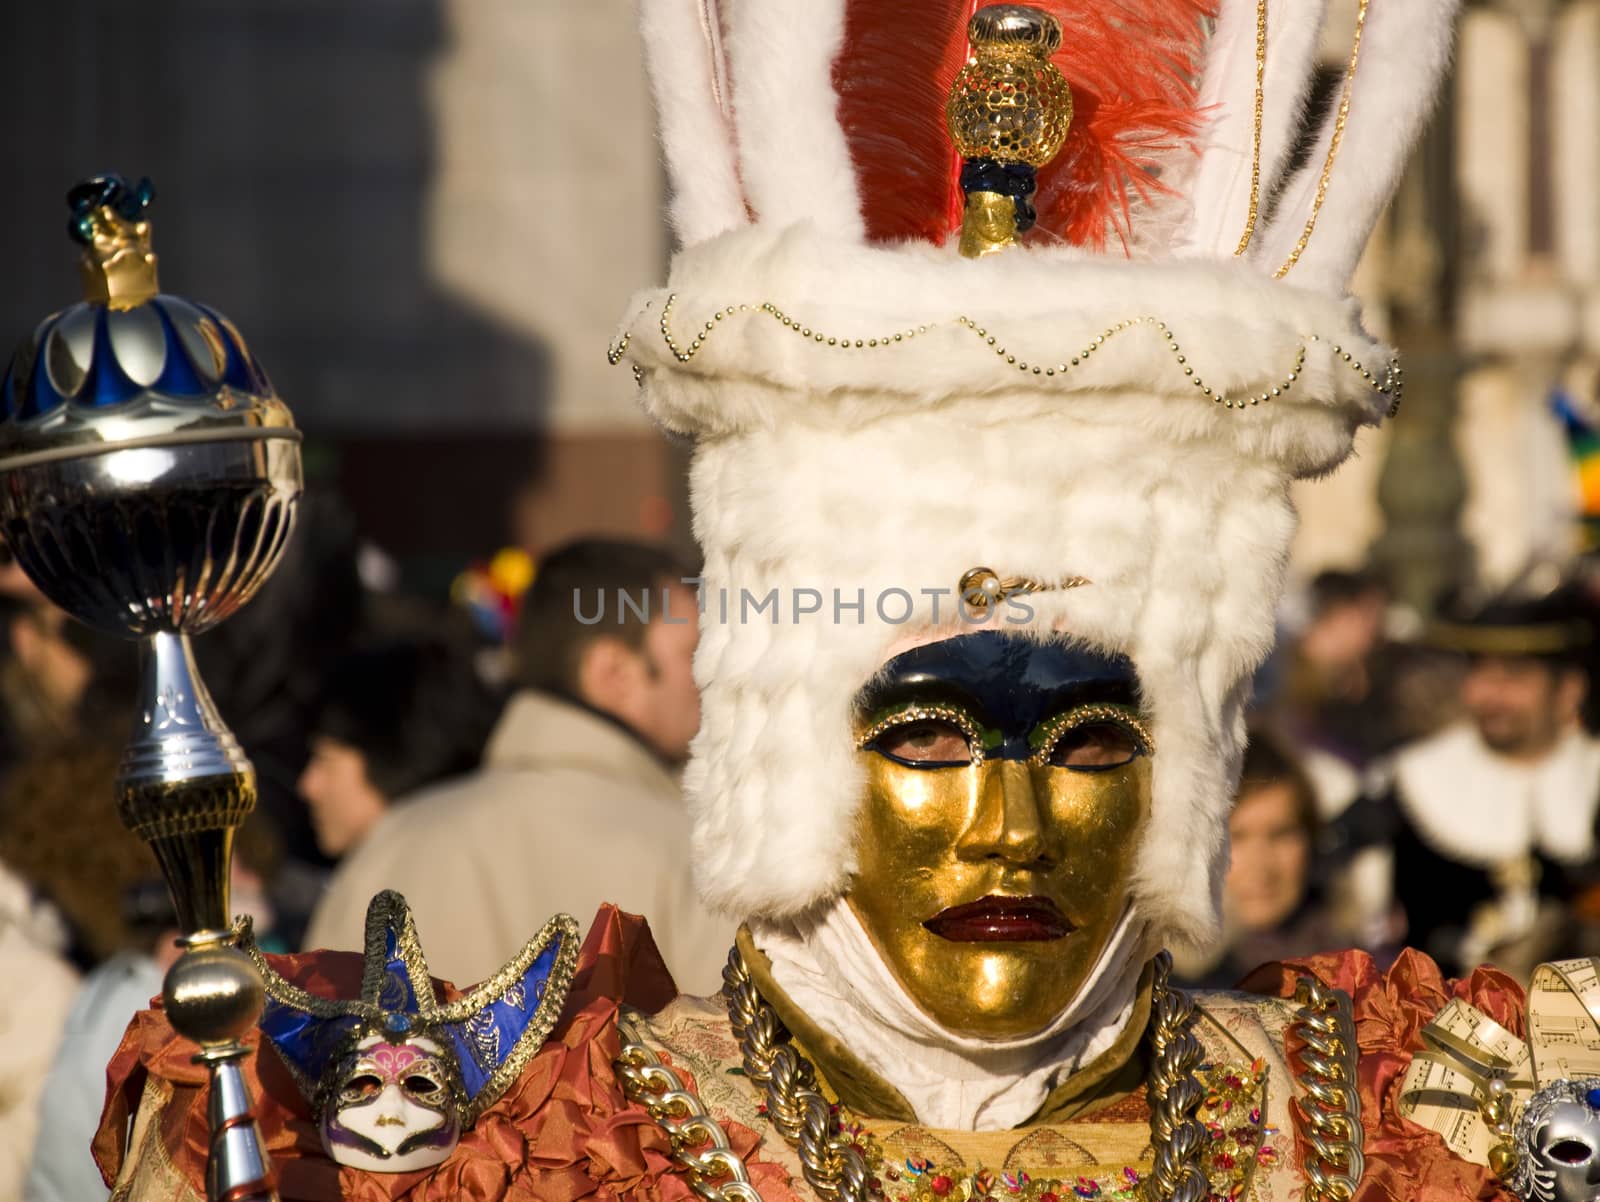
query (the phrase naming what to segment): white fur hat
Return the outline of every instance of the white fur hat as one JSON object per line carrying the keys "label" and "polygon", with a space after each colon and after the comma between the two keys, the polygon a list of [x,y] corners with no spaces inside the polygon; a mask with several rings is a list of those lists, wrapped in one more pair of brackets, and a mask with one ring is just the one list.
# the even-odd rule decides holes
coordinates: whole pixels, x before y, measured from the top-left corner
{"label": "white fur hat", "polygon": [[[858,87],[895,20],[907,31],[885,74],[929,68],[882,111],[942,106],[938,74],[965,56],[966,0],[644,0],[644,25],[682,243],[666,286],[636,297],[612,356],[631,363],[652,416],[697,441],[692,477],[695,530],[706,556],[697,668],[704,714],[688,774],[697,876],[707,899],[738,916],[788,916],[840,893],[852,872],[853,817],[863,782],[851,744],[851,699],[897,645],[960,625],[953,593],[970,568],[1065,585],[1030,594],[1023,633],[1068,635],[1134,660],[1156,743],[1152,830],[1142,853],[1135,898],[1159,935],[1183,941],[1211,936],[1251,675],[1271,647],[1282,571],[1295,520],[1287,486],[1340,463],[1358,426],[1380,422],[1399,395],[1390,352],[1364,334],[1345,284],[1427,109],[1448,54],[1452,0],[1372,0],[1349,89],[1302,170],[1286,175],[1324,7],[1318,0],[1222,0],[1215,24],[1199,15],[1206,0],[1048,3],[1068,33],[1063,66],[1088,125],[1116,106],[1105,81],[1074,76],[1073,36],[1112,9],[1128,19],[1095,35],[1132,42],[1151,30],[1185,28],[1196,88],[1164,76],[1150,87],[1187,105],[1189,144],[1146,154],[1132,206],[1100,203],[1110,219],[1083,221],[1082,197],[1040,178],[1040,228],[1023,246],[975,260],[914,234],[882,204],[884,181],[942,213],[947,182],[903,161]],[[1279,197],[1236,254],[1256,202]],[[1169,36],[1161,47],[1165,71],[1186,60]],[[1141,60],[1115,84],[1137,98]]]}

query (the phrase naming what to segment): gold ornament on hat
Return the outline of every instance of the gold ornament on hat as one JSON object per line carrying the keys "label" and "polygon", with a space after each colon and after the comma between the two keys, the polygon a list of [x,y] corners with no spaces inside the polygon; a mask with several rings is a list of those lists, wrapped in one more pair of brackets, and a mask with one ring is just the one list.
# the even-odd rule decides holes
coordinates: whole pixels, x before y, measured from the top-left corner
{"label": "gold ornament on hat", "polygon": [[[1061,149],[1072,120],[1074,107],[1069,83],[1049,59],[1062,43],[1061,24],[1042,10],[1022,5],[992,5],[976,11],[967,28],[974,58],[955,77],[945,110],[950,135],[963,159],[964,189],[967,193],[960,244],[961,255],[974,258],[1008,247],[1032,222],[1032,170],[1049,162]],[[988,177],[1009,176],[1014,182],[1010,193],[966,184],[973,166],[986,167]]]}

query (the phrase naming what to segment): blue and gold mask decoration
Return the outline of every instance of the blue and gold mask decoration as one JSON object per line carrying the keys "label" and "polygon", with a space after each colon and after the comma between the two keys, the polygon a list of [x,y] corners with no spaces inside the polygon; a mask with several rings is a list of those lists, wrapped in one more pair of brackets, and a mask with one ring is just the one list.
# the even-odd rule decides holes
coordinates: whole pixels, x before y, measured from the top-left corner
{"label": "blue and gold mask decoration", "polygon": [[369,904],[360,997],[351,1000],[321,998],[291,983],[269,966],[245,927],[241,942],[262,973],[268,999],[259,1025],[313,1107],[327,1153],[335,1162],[369,1171],[400,1172],[430,1167],[447,1159],[463,1131],[517,1079],[549,1035],[565,1003],[576,966],[579,928],[571,916],[557,915],[498,973],[453,1002],[439,1003],[405,898],[384,890]]}

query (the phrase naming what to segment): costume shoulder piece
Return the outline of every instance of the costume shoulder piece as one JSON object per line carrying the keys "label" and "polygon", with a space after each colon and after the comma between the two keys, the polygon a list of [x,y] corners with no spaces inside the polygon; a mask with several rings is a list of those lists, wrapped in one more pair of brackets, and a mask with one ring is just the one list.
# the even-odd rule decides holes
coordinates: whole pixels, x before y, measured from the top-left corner
{"label": "costume shoulder piece", "polygon": [[[431,978],[404,899],[384,892],[371,902],[365,953],[315,952],[286,957],[263,955],[243,930],[243,944],[262,972],[269,997],[259,1025],[261,1054],[249,1060],[257,1117],[283,1202],[397,1202],[460,1197],[463,1181],[472,1181],[474,1202],[538,1196],[579,1197],[601,1188],[646,1185],[668,1169],[658,1132],[618,1133],[614,1126],[630,1109],[609,1066],[618,1049],[616,1014],[624,1000],[645,1011],[657,1010],[676,991],[643,921],[604,906],[580,948],[577,923],[557,915],[496,975],[465,993]],[[137,1015],[109,1069],[110,1093],[94,1152],[120,1199],[165,1198],[193,1202],[205,1197],[206,1071],[193,1063],[194,1045],[175,1036],[159,1008]],[[509,1156],[507,1149],[535,1147],[538,1157]],[[584,1101],[574,1107],[554,1099],[569,1092]]]}
{"label": "costume shoulder piece", "polygon": [[[1159,1177],[1163,1096],[1181,1088],[1181,1076],[1163,1082],[1163,1046],[1186,1044],[1192,1087],[1205,1091],[1198,1113],[1209,1141],[1204,1198],[1479,1199],[1576,1202],[1600,1195],[1600,961],[1572,960],[1539,966],[1526,999],[1511,978],[1487,968],[1462,981],[1446,981],[1427,957],[1409,951],[1385,974],[1363,953],[1333,954],[1262,968],[1246,985],[1260,993],[1202,994],[1178,1004],[1182,1026],[1163,1032],[1160,1013],[1152,1029],[1149,1085],[1102,1097],[1092,1107],[1047,1112],[1020,1129],[992,1132],[941,1131],[852,1106],[816,1068],[734,964],[724,999],[680,999],[653,1018],[624,1018],[623,1080],[668,1129],[680,1132],[679,1165],[732,1182],[753,1182],[744,1160],[736,1165],[717,1129],[768,1129],[759,1154],[764,1198],[808,1192],[906,1202],[1049,1202],[1070,1198],[1147,1199]],[[865,1172],[859,1184],[841,1174],[843,1148],[853,1152]]]}
{"label": "costume shoulder piece", "polygon": [[1366,1171],[1358,1198],[1520,1199],[1524,1202],[1586,1202],[1600,1196],[1600,961],[1581,959],[1542,964],[1534,970],[1527,995],[1512,979],[1487,966],[1460,981],[1446,981],[1427,957],[1407,950],[1387,974],[1379,973],[1365,956],[1348,953],[1265,967],[1246,984],[1279,993],[1295,973],[1308,973],[1352,995],[1359,1026],[1359,1096],[1367,1129]]}
{"label": "costume shoulder piece", "polygon": [[[761,1021],[736,1037],[728,1023],[726,999],[679,999],[653,1018],[624,1018],[625,1056],[646,1106],[664,1113],[669,1093],[688,1094],[712,1124],[767,1132],[755,1158],[744,1165],[764,1199],[807,1193],[819,1172],[802,1121],[797,1139],[769,1117],[799,1103],[802,1117],[825,1105],[836,1137],[861,1159],[865,1197],[886,1202],[1061,1202],[1072,1199],[1143,1200],[1155,1175],[1152,1098],[1145,1087],[1089,1091],[1095,1096],[1053,1097],[1035,1120],[1016,1128],[975,1132],[928,1127],[907,1112],[862,1101],[812,1065],[810,1049],[793,1043],[799,1054],[776,1054],[780,1042],[764,1046]],[[1205,1095],[1197,1115],[1209,1141],[1203,1163],[1211,1197],[1254,1197],[1262,1202],[1291,1197],[1301,1186],[1295,1153],[1292,1072],[1284,1056],[1285,1031],[1295,1020],[1295,1006],[1283,1001],[1220,994],[1197,998],[1187,1027],[1197,1059],[1191,1080]],[[807,1090],[789,1083],[791,1065],[802,1079],[815,1072]]]}

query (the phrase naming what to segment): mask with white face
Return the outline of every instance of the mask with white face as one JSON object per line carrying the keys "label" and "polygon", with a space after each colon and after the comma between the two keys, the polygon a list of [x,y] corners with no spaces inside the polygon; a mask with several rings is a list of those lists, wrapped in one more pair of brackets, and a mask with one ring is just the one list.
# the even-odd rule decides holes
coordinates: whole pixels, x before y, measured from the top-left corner
{"label": "mask with white face", "polygon": [[430,1039],[418,1038],[395,1044],[371,1034],[341,1063],[337,1088],[323,1111],[321,1130],[325,1151],[338,1164],[378,1172],[405,1172],[437,1165],[449,1157],[460,1137],[460,1119],[453,1086],[454,1072],[442,1048]]}

